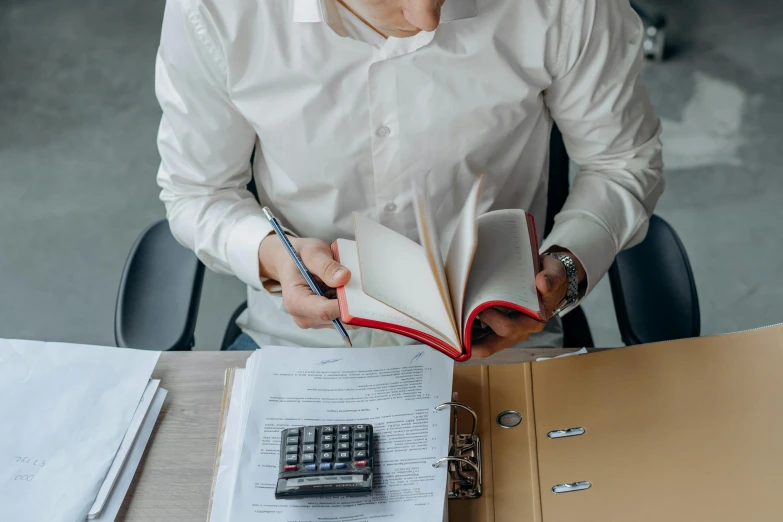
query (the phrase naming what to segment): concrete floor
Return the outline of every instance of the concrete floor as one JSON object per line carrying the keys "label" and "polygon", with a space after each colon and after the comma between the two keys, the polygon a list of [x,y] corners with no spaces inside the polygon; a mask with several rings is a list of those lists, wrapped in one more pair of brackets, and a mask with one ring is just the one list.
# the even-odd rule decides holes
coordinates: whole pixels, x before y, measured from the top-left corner
{"label": "concrete floor", "polygon": [[[141,229],[164,215],[154,178],[158,162],[155,139],[159,116],[153,88],[153,66],[163,4],[161,0],[106,2],[95,0],[7,0],[0,5],[0,215],[0,336],[113,345],[113,315],[117,284],[128,250]],[[703,331],[706,335],[783,322],[783,234],[780,203],[783,192],[783,122],[783,4],[769,0],[668,0],[659,2],[669,16],[677,52],[666,64],[650,64],[644,73],[654,102],[664,120],[668,186],[657,212],[675,226],[690,254],[702,303]],[[237,280],[207,273],[196,337],[198,349],[216,349],[233,308],[244,299],[244,288]],[[603,282],[585,305],[597,343],[606,346],[620,344],[607,283]]]}

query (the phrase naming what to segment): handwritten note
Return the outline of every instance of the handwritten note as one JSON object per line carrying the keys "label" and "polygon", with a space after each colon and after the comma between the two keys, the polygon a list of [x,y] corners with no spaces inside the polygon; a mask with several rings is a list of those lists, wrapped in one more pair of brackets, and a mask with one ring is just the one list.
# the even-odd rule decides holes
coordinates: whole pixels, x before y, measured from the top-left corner
{"label": "handwritten note", "polygon": [[21,521],[73,522],[84,519],[117,452],[160,353],[113,348],[15,340],[0,340],[0,520]]}

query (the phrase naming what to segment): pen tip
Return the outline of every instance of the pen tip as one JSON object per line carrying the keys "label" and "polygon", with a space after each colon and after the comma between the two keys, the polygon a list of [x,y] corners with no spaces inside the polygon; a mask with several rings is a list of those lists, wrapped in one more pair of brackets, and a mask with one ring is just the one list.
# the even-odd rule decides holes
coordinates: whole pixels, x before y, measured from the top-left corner
{"label": "pen tip", "polygon": [[350,338],[346,336],[343,339],[345,343],[348,347],[352,347],[352,344]]}

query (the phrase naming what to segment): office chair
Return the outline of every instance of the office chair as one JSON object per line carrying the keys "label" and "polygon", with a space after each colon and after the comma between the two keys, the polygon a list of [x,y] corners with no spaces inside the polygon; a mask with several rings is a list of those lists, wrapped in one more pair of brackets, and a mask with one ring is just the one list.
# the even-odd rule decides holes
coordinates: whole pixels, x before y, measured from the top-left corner
{"label": "office chair", "polygon": [[[155,223],[143,232],[132,247],[122,274],[115,312],[115,338],[117,346],[156,350],[189,350],[195,345],[194,334],[205,267],[193,253],[175,241],[165,220]],[[688,257],[676,233],[663,219],[653,215],[646,239],[639,245],[623,252],[617,257],[609,272],[616,315],[623,342],[628,345],[700,336],[700,315],[698,297]],[[555,215],[561,210],[569,191],[569,159],[560,132],[554,127],[550,144],[550,173],[545,236],[552,230]],[[582,309],[578,307],[563,317],[565,347],[594,347],[588,323]],[[241,332],[234,322],[247,305],[243,303],[233,314],[224,335],[221,349],[227,349]],[[255,193],[255,187],[251,181],[250,190]]]}
{"label": "office chair", "polygon": [[632,0],[631,5],[643,22],[645,29],[643,45],[645,56],[649,59],[660,62],[664,59],[666,48],[666,17],[657,9],[649,4],[647,0]]}

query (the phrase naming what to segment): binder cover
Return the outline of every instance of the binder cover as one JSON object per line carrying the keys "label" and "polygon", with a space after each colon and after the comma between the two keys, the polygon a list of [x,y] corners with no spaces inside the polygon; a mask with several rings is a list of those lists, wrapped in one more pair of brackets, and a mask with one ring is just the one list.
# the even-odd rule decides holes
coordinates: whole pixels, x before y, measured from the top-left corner
{"label": "binder cover", "polygon": [[[583,522],[627,521],[658,522],[662,520],[723,522],[783,520],[783,403],[779,385],[783,380],[783,324],[747,332],[611,350],[574,357],[518,365],[456,368],[454,386],[460,401],[479,411],[478,433],[483,445],[484,493],[481,499],[448,501],[451,522],[546,522],[572,520]],[[508,409],[522,413],[522,422],[514,428],[502,428],[496,421],[497,416]],[[583,429],[582,435],[563,436]],[[568,492],[553,493],[555,487]]]}

